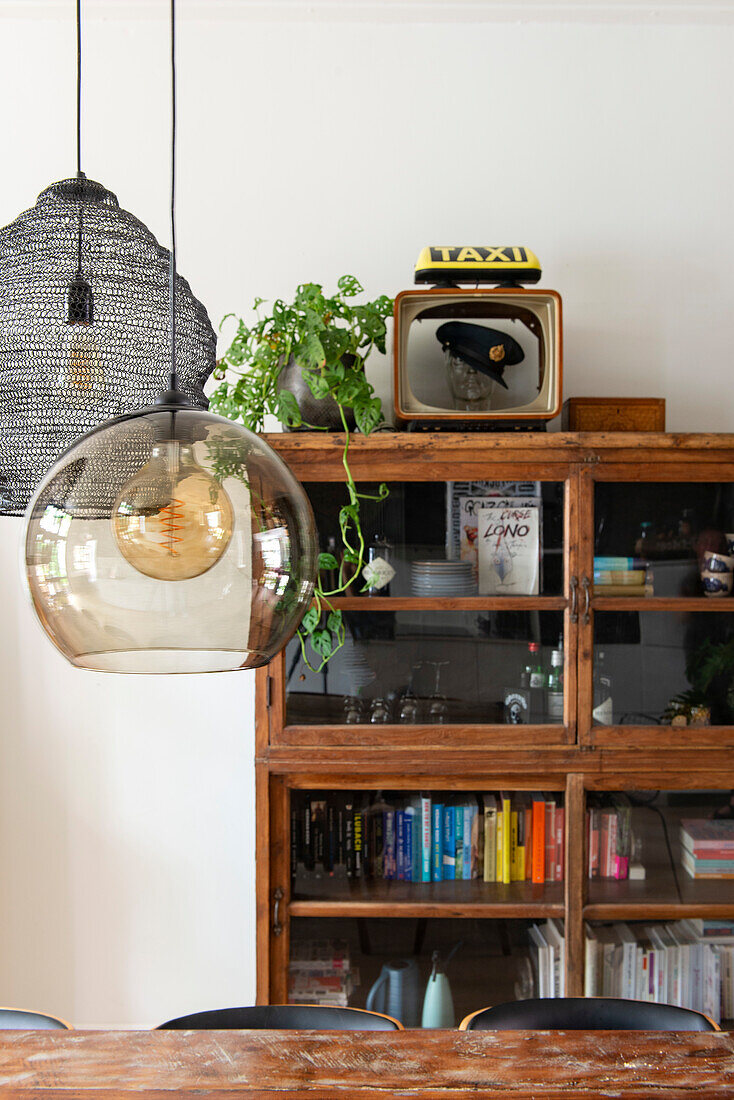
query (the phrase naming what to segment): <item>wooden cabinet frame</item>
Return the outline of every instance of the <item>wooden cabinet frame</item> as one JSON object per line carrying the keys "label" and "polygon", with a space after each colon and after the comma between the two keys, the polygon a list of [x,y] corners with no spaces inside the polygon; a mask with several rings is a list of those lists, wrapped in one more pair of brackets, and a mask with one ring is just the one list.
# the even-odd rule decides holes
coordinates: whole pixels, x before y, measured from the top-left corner
{"label": "wooden cabinet frame", "polygon": [[[720,600],[681,598],[620,599],[592,596],[594,485],[600,481],[641,481],[734,481],[734,435],[617,434],[419,434],[387,432],[351,441],[350,462],[356,481],[503,480],[547,480],[565,483],[564,542],[566,550],[563,594],[556,597],[442,600],[370,599],[369,608],[412,606],[463,609],[518,606],[564,611],[566,697],[563,727],[526,726],[519,732],[508,726],[383,726],[366,734],[363,726],[286,726],[284,654],[257,672],[256,705],[257,903],[258,1001],[285,1002],[291,916],[455,916],[565,918],[568,993],[583,993],[584,919],[669,919],[685,915],[734,917],[734,903],[674,903],[649,897],[643,904],[589,902],[585,865],[585,805],[587,791],[734,788],[734,727],[674,730],[660,727],[592,726],[593,614],[604,610],[727,611]],[[566,814],[565,882],[539,900],[518,889],[510,898],[487,887],[479,900],[434,899],[421,883],[395,903],[376,889],[374,898],[296,901],[290,897],[289,800],[294,789],[556,789],[564,791]],[[294,433],[267,437],[301,481],[341,481],[341,437],[316,433]],[[347,610],[364,605],[363,598],[338,601]]]}

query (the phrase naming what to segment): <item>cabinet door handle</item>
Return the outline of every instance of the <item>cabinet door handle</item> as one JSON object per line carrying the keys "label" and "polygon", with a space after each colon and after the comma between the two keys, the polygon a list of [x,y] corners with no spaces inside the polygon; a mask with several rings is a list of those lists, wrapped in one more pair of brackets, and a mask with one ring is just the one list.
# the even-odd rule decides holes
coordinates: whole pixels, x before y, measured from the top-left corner
{"label": "cabinet door handle", "polygon": [[578,598],[578,579],[574,574],[570,578],[571,599],[570,616],[570,622],[575,624],[578,620],[577,600]]}
{"label": "cabinet door handle", "polygon": [[590,621],[591,582],[587,575],[584,575],[582,579],[581,585],[584,591],[585,601],[583,615],[583,621],[584,625],[588,625]]}
{"label": "cabinet door handle", "polygon": [[281,887],[277,887],[274,892],[273,896],[274,902],[272,933],[275,937],[281,935],[283,931],[283,926],[280,922],[279,917],[279,911],[280,903],[284,896],[284,892]]}

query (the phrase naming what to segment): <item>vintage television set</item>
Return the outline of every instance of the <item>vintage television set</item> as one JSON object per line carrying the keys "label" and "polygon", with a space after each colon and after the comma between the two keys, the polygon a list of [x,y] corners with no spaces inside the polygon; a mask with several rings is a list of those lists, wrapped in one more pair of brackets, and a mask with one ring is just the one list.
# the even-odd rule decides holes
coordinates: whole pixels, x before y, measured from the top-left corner
{"label": "vintage television set", "polygon": [[415,269],[415,283],[429,284],[397,294],[394,310],[394,406],[396,426],[413,430],[544,430],[548,421],[560,414],[562,403],[562,306],[559,292],[520,285],[539,281],[542,273],[538,259],[528,248],[513,246],[431,246],[421,251]]}

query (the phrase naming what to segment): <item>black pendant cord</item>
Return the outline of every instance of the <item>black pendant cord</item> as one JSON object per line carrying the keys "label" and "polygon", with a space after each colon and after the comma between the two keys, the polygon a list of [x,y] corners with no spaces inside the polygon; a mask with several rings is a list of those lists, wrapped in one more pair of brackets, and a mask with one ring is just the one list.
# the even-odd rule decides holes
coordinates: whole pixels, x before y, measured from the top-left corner
{"label": "black pendant cord", "polygon": [[171,339],[171,363],[169,383],[170,390],[177,391],[179,386],[176,368],[176,322],[175,299],[176,261],[175,206],[175,162],[176,140],[176,80],[175,57],[175,0],[171,0],[170,7],[171,39],[171,198],[170,209],[171,231],[171,243],[169,280]]}
{"label": "black pendant cord", "polygon": [[83,179],[83,174],[81,168],[81,100],[82,78],[82,47],[81,24],[81,0],[76,0],[76,20],[77,42],[77,89],[76,93],[77,99],[77,176]]}
{"label": "black pendant cord", "polygon": [[[85,178],[81,168],[81,103],[82,81],[82,44],[81,21],[81,0],[76,0],[77,65],[76,100],[77,174],[77,179],[81,181]],[[81,279],[82,269],[82,250],[83,216],[80,202],[78,232],[77,277]]]}

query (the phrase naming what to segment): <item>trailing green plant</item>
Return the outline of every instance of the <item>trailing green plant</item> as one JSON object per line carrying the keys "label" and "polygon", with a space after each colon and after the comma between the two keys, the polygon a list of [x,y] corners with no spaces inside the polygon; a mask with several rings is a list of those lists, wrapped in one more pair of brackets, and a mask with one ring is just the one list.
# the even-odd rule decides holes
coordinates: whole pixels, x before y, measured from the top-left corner
{"label": "trailing green plant", "polygon": [[[230,346],[218,362],[214,375],[220,383],[210,400],[212,410],[257,432],[262,431],[266,414],[274,415],[286,428],[306,427],[327,430],[304,421],[295,396],[278,384],[284,367],[293,360],[300,368],[304,380],[315,398],[332,398],[338,407],[345,438],[342,456],[348,499],[338,515],[342,545],[341,562],[328,552],[320,554],[313,602],[302,621],[299,634],[305,664],[318,672],[346,640],[342,613],[329,600],[345,591],[363,569],[365,547],[359,506],[363,500],[383,500],[389,492],[383,483],[375,496],[358,491],[349,466],[350,428],[345,410],[352,410],[357,428],[367,436],[382,422],[382,404],[365,376],[364,363],[373,347],[385,353],[386,319],[392,312],[393,300],[385,295],[364,304],[353,301],[364,290],[356,278],[346,275],[339,279],[336,292],[328,297],[320,284],[306,283],[299,286],[291,303],[278,299],[265,312],[266,300],[257,297],[254,304],[255,321],[249,325],[240,317]],[[325,588],[320,577],[327,571],[337,574],[337,584]],[[306,642],[319,661],[312,665],[306,649]],[[228,313],[221,325],[236,316]]]}

